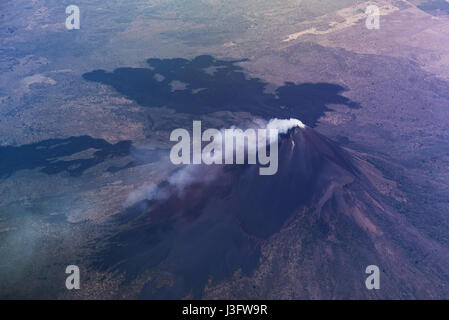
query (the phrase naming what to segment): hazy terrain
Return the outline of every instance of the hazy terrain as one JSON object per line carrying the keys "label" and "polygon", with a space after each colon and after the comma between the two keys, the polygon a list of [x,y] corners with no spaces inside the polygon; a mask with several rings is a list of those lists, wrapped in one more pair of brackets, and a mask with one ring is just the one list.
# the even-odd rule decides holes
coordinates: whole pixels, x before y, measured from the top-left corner
{"label": "hazy terrain", "polygon": [[[175,297],[246,298],[449,298],[447,271],[449,239],[449,48],[449,4],[442,0],[391,1],[315,0],[216,0],[106,1],[4,0],[0,6],[0,298],[146,298],[155,278],[160,286],[175,288]],[[390,245],[395,255],[372,253],[376,240],[357,229],[355,220],[325,220],[325,224],[358,231],[336,232],[343,240],[334,247],[324,240],[328,235],[314,218],[301,225],[299,212],[267,235],[250,244],[235,255],[246,263],[230,263],[230,270],[207,269],[198,284],[173,286],[172,280],[184,272],[162,264],[155,268],[152,256],[127,269],[119,268],[121,254],[111,249],[121,230],[131,207],[143,199],[128,203],[129,195],[165,180],[177,169],[168,161],[170,131],[180,127],[190,128],[193,120],[202,120],[205,127],[224,128],[249,122],[255,118],[297,117],[349,154],[365,178],[346,173],[335,175],[356,179],[348,188],[355,200],[367,206],[360,214],[376,221],[386,235],[377,243]],[[384,265],[385,273],[394,277],[378,292],[363,292],[365,263]],[[83,290],[67,291],[64,286],[66,265],[80,265]],[[65,27],[65,8],[74,3],[81,9],[81,29],[68,31]],[[381,7],[380,30],[368,30],[365,25],[365,9],[371,3]],[[348,243],[360,249],[359,261],[350,261]],[[350,216],[357,206],[339,203],[338,207]],[[195,261],[224,258],[206,253]],[[127,238],[132,248],[139,248],[140,239]],[[153,234],[144,223],[140,234]],[[417,274],[416,283],[405,276]],[[101,259],[108,251],[114,259]],[[390,212],[388,223],[380,218]],[[167,270],[155,277],[155,270]],[[183,253],[191,251],[172,246]],[[396,264],[404,260],[403,270]],[[343,185],[341,195],[349,192]],[[368,188],[363,179],[371,180]],[[360,279],[354,278],[360,268]]]}

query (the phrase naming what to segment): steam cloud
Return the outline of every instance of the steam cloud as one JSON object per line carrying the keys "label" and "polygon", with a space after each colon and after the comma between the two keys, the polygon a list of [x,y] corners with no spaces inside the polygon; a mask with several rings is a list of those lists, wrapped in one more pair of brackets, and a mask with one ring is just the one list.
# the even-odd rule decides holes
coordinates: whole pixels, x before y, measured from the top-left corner
{"label": "steam cloud", "polygon": [[292,128],[296,127],[305,128],[306,126],[299,120],[294,118],[286,119],[279,119],[275,118],[270,120],[269,121],[267,125],[267,129],[276,129],[282,134],[286,133],[286,132]]}
{"label": "steam cloud", "polygon": [[[187,165],[176,171],[170,176],[168,177],[166,181],[171,188],[166,187],[161,187],[153,183],[147,185],[131,192],[125,201],[124,206],[129,206],[141,200],[164,200],[169,198],[171,194],[169,190],[177,192],[178,195],[182,194],[185,188],[197,182],[207,183],[212,181],[216,177],[211,171],[205,175],[200,172],[202,166],[194,165],[191,166]],[[295,127],[305,128],[306,126],[299,120],[294,118],[284,119],[273,118],[267,122],[260,119],[254,119],[254,126],[259,128],[276,129],[279,134],[285,134],[289,130]],[[223,133],[224,129],[219,131]],[[237,129],[234,125],[232,128]]]}

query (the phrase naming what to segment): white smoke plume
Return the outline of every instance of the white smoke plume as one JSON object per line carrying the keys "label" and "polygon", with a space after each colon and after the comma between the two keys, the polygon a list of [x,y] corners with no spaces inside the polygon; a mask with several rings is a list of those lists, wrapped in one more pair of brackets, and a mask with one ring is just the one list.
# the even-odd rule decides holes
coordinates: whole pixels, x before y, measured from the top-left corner
{"label": "white smoke plume", "polygon": [[299,120],[294,118],[286,119],[279,119],[275,118],[270,120],[269,121],[266,127],[268,129],[277,129],[281,135],[287,132],[291,129],[295,127],[305,128],[306,126]]}
{"label": "white smoke plume", "polygon": [[[169,186],[179,195],[181,195],[185,189],[194,183],[198,182],[207,183],[212,181],[216,177],[212,170],[209,170],[207,174],[203,174],[201,165],[185,165],[185,166],[171,174],[166,180]],[[153,183],[147,185],[133,191],[129,195],[124,204],[125,207],[132,205],[141,200],[161,200],[168,199],[170,195],[167,187],[160,187]],[[259,118],[253,119],[253,124],[242,130],[251,129],[259,129],[263,128],[270,129],[274,129],[278,130],[278,134],[285,134],[289,130],[295,127],[305,128],[306,126],[300,120],[292,118],[288,119],[282,119],[274,118],[268,121],[268,122]],[[219,129],[220,134],[224,135],[224,129]],[[239,129],[235,126],[232,126],[231,129]]]}

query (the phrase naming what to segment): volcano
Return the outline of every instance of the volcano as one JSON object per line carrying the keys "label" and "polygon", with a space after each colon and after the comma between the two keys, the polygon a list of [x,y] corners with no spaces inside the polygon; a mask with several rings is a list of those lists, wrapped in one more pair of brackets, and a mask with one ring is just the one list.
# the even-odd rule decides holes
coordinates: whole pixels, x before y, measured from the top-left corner
{"label": "volcano", "polygon": [[[449,264],[449,251],[415,229],[385,200],[394,193],[394,184],[384,178],[378,170],[354,151],[344,148],[310,128],[294,127],[279,139],[279,168],[277,174],[270,176],[259,175],[258,165],[196,165],[180,168],[170,179],[151,189],[151,197],[135,204],[116,216],[109,237],[100,241],[103,251],[95,259],[95,267],[105,271],[124,273],[125,283],[141,285],[140,298],[151,299],[209,298],[216,299],[363,299],[386,298],[442,298],[449,293],[448,272],[442,267]],[[374,264],[380,268],[380,290],[368,290],[365,285],[365,268]]]}

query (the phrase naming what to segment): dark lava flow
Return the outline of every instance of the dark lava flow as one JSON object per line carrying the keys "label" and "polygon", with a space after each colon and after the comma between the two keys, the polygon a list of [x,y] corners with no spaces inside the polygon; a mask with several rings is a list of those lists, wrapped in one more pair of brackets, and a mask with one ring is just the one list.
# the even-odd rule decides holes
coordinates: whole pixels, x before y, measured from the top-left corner
{"label": "dark lava flow", "polygon": [[217,60],[207,54],[190,60],[180,58],[170,59],[148,59],[149,68],[119,68],[111,72],[96,70],[82,75],[87,80],[102,83],[111,86],[121,94],[143,106],[154,107],[161,107],[166,106],[182,113],[202,114],[220,111],[248,112],[254,115],[263,117],[267,119],[275,117],[282,118],[293,117],[312,127],[316,125],[317,120],[328,110],[327,104],[342,104],[352,108],[359,108],[358,104],[341,95],[346,89],[339,85],[327,83],[309,83],[295,84],[291,82],[287,82],[276,90],[275,94],[265,92],[266,83],[257,78],[250,78],[244,73],[244,69],[236,64],[246,60],[237,60],[231,61]]}
{"label": "dark lava flow", "polygon": [[[131,161],[123,167],[110,167],[108,171],[114,172],[131,167],[155,161],[161,157],[164,151],[162,150],[144,150],[136,149],[129,140],[122,141],[112,144],[103,139],[98,139],[87,136],[80,136],[61,139],[50,139],[35,143],[18,146],[0,146],[0,178],[8,177],[16,171],[28,169],[35,169],[39,168],[41,172],[48,174],[54,174],[65,172],[72,176],[78,176],[82,175],[84,171],[108,159],[117,158],[132,155]],[[77,157],[78,153],[84,152],[93,149],[89,156]],[[73,157],[70,159],[65,159],[62,157]],[[134,150],[139,152],[131,152]]]}

